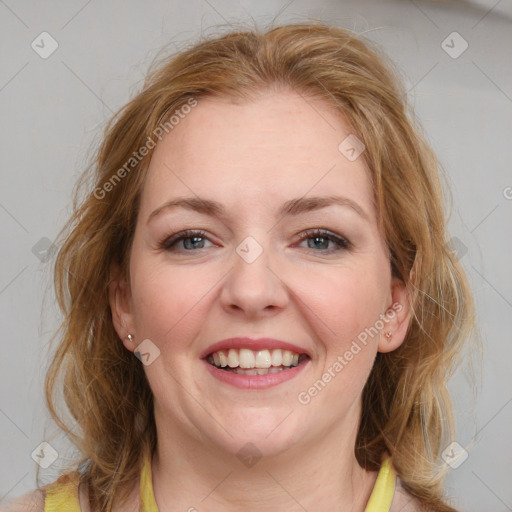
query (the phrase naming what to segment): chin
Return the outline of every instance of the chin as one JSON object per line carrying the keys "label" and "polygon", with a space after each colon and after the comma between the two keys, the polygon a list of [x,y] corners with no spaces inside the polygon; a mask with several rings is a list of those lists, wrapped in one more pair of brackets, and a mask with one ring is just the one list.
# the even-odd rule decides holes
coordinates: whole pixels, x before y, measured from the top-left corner
{"label": "chin", "polygon": [[[257,457],[275,457],[287,451],[299,441],[302,435],[296,422],[291,409],[281,407],[276,410],[262,412],[255,410],[244,411],[224,419],[222,425],[224,429],[220,428],[216,429],[217,435],[209,439],[215,444],[230,454],[239,458],[246,455]],[[304,421],[301,428],[305,428]]]}

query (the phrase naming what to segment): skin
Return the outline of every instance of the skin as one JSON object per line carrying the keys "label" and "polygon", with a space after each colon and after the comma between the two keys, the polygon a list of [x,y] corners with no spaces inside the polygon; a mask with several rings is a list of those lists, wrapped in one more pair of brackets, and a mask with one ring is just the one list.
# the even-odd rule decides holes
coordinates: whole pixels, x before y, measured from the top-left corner
{"label": "skin", "polygon": [[[148,337],[160,350],[160,355],[144,369],[154,395],[158,445],[152,464],[154,492],[160,510],[188,510],[193,506],[199,511],[269,510],[363,511],[378,474],[364,471],[355,460],[354,448],[361,410],[361,394],[378,351],[387,352],[398,348],[405,337],[409,316],[406,292],[402,284],[391,276],[388,252],[378,226],[371,184],[362,156],[351,163],[337,148],[351,132],[343,118],[324,102],[285,91],[266,93],[250,103],[206,97],[155,147],[143,192],[130,258],[130,280],[113,270],[110,292],[113,322],[128,351]],[[214,342],[233,336],[270,337],[294,342],[312,355],[306,367],[295,378],[267,390],[241,390],[216,380],[206,369],[199,355]],[[389,342],[382,333],[369,339],[367,345],[305,406],[297,398],[348,350],[358,334],[374,324],[396,302],[403,306],[383,331],[393,333]],[[351,199],[365,212],[365,219],[349,206],[334,205],[295,216],[277,217],[277,210],[287,199],[335,194]],[[147,223],[149,214],[166,202],[183,195],[217,200],[226,207],[226,217],[221,219],[180,208],[167,209]],[[322,228],[351,241],[351,248],[337,248],[336,243],[300,236],[306,229]],[[178,241],[172,250],[161,249],[159,242],[187,228],[206,231],[206,239]],[[234,249],[250,235],[264,248],[262,254],[249,265]],[[243,466],[236,453],[250,441],[263,457],[252,467]],[[133,334],[134,344],[127,341],[127,333]]]}

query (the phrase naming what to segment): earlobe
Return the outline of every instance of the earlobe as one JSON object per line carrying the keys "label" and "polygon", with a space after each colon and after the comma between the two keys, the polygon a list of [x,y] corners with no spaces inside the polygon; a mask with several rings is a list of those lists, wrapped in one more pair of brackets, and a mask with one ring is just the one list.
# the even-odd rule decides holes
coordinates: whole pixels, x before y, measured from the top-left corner
{"label": "earlobe", "polygon": [[135,330],[134,328],[131,307],[131,299],[129,286],[125,277],[121,272],[118,267],[113,267],[109,284],[109,300],[112,317],[112,321],[115,329],[119,337],[127,349],[133,351],[135,347],[133,340]]}
{"label": "earlobe", "polygon": [[401,346],[406,336],[409,325],[410,316],[411,312],[410,307],[407,289],[401,280],[394,277],[391,292],[391,303],[384,315],[385,319],[385,325],[381,332],[377,350],[382,353],[386,353],[391,352]]}

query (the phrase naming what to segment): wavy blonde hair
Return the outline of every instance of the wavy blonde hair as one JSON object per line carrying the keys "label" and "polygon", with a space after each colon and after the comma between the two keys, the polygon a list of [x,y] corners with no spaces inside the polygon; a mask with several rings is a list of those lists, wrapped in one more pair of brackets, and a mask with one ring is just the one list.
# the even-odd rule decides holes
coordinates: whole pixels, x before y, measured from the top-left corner
{"label": "wavy blonde hair", "polygon": [[[355,450],[359,465],[369,470],[378,470],[383,453],[391,454],[394,466],[407,491],[427,510],[454,512],[441,495],[444,475],[440,453],[454,437],[452,405],[446,387],[473,324],[473,299],[464,273],[448,241],[439,161],[423,137],[407,104],[407,95],[393,66],[375,46],[347,30],[313,23],[279,26],[264,32],[240,30],[203,40],[173,56],[149,76],[141,92],[108,123],[94,166],[94,173],[84,172],[74,193],[74,212],[59,235],[61,242],[54,269],[55,290],[64,316],[55,353],[46,378],[46,399],[53,418],[81,451],[81,481],[87,485],[92,507],[103,512],[110,511],[127,496],[140,473],[144,457],[155,450],[156,438],[152,394],[140,362],[121,344],[112,322],[108,289],[113,264],[126,274],[140,197],[152,150],[105,194],[97,193],[153,135],[155,129],[188,101],[214,95],[249,100],[269,88],[283,87],[323,100],[340,112],[366,147],[364,156],[374,189],[381,228],[390,251],[392,272],[406,284],[413,313],[405,341],[395,352],[379,353],[363,392],[363,406]],[[56,411],[56,390],[63,391],[65,403],[81,430],[73,431]],[[86,196],[79,198],[85,186]]]}

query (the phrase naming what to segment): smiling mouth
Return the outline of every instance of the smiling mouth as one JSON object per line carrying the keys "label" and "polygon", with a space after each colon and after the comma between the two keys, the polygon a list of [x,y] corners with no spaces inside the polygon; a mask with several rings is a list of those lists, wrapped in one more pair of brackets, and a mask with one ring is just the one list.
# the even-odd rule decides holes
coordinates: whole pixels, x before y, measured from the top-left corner
{"label": "smiling mouth", "polygon": [[309,356],[305,354],[299,354],[288,350],[276,349],[267,349],[255,351],[247,348],[236,349],[235,347],[228,350],[222,350],[211,353],[206,357],[206,361],[213,366],[224,371],[245,375],[263,375],[288,370],[297,366],[308,360]]}

